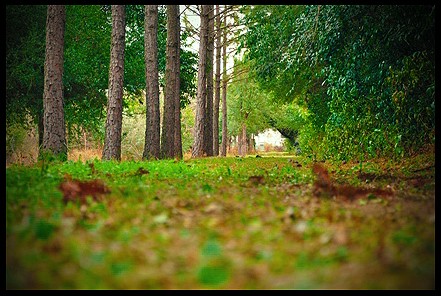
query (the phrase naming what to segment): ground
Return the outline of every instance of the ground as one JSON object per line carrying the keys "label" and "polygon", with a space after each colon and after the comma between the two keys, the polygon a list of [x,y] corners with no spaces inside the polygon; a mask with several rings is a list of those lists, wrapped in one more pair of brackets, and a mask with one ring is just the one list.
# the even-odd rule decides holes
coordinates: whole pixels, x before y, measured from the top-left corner
{"label": "ground", "polygon": [[[323,162],[318,164],[306,157],[276,154],[243,157],[209,158],[179,160],[105,162],[94,160],[24,166],[11,166],[6,169],[6,289],[267,289],[435,289],[435,154],[432,149],[401,160],[383,159],[360,163]],[[363,189],[365,193],[355,196],[338,195],[318,187],[319,176],[312,171],[315,164],[328,172],[330,186]]]}

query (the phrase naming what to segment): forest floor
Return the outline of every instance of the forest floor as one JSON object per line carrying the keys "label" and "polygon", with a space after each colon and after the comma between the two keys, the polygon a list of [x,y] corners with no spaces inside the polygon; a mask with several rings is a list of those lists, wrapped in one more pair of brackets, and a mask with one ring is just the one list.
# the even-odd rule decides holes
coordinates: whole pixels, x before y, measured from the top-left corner
{"label": "forest floor", "polygon": [[431,149],[398,161],[383,159],[361,163],[316,163],[305,157],[268,155],[246,157],[208,158],[182,160],[103,162],[98,160],[6,167],[6,289],[435,289],[435,150]]}

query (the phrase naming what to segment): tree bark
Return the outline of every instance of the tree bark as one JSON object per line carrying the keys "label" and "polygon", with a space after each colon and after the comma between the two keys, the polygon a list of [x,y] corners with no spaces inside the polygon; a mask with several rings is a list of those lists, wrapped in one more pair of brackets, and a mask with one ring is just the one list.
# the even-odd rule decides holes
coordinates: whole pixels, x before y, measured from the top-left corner
{"label": "tree bark", "polygon": [[122,119],[122,101],[123,93],[124,71],[125,32],[125,5],[112,5],[112,27],[111,48],[109,74],[109,84],[105,140],[104,145],[102,159],[107,160],[115,159],[116,160],[121,160],[121,141]]}
{"label": "tree bark", "polygon": [[38,112],[38,142],[39,152],[41,148],[42,150],[43,145],[44,131],[44,116],[43,112]]}
{"label": "tree bark", "polygon": [[175,107],[174,124],[175,128],[174,143],[174,154],[175,158],[181,159],[183,158],[182,147],[181,123],[181,113],[180,90],[180,33],[180,20],[179,5],[176,5],[177,28],[176,32],[177,44],[176,53],[177,51],[176,64],[177,62],[176,69],[176,88]]}
{"label": "tree bark", "polygon": [[199,157],[203,156],[206,151],[204,151],[204,135],[205,119],[206,111],[205,113],[206,101],[206,66],[207,54],[208,32],[208,21],[209,5],[202,5],[201,9],[201,13],[200,38],[199,51],[198,74],[197,97],[197,102],[195,120],[194,140],[192,148],[192,157]]}
{"label": "tree bark", "polygon": [[145,28],[144,42],[145,48],[145,60],[146,82],[146,123],[145,142],[143,154],[143,159],[159,159],[160,155],[160,119],[159,96],[158,65],[158,44],[157,40],[158,28],[158,5],[145,5],[145,18],[144,22]]}
{"label": "tree bark", "polygon": [[64,5],[48,5],[47,11],[46,34],[46,46],[44,70],[43,116],[43,150],[54,154],[64,160],[67,160],[67,149],[65,127],[63,93],[63,89],[64,51],[64,39],[66,15]]}
{"label": "tree bark", "polygon": [[250,154],[255,152],[255,143],[254,134],[252,134],[248,137],[247,142],[247,153],[251,153]]}
{"label": "tree bark", "polygon": [[239,155],[242,156],[246,156],[248,148],[247,150],[247,147],[248,145],[246,128],[246,124],[244,121],[241,126],[241,131],[239,139],[239,147],[240,147],[239,151]]}
{"label": "tree bark", "polygon": [[178,29],[179,23],[178,18],[179,14],[177,5],[167,5],[167,37],[166,60],[165,83],[164,108],[163,117],[163,121],[161,141],[161,157],[165,159],[168,158],[173,158],[175,155],[174,146],[175,148],[175,115],[176,101],[179,100],[179,92],[177,92],[177,83],[179,72],[178,68],[179,64],[177,60],[178,56],[178,39],[179,33]]}
{"label": "tree bark", "polygon": [[206,109],[205,134],[204,141],[205,149],[207,156],[213,156],[213,71],[214,38],[214,6],[209,4],[209,9],[208,36],[207,51],[206,72],[207,70],[206,78],[207,90],[206,105]]}
{"label": "tree bark", "polygon": [[227,98],[226,94],[227,90],[227,81],[228,79],[226,70],[227,56],[226,52],[227,44],[227,16],[225,13],[224,17],[223,40],[222,58],[223,62],[222,89],[222,133],[221,152],[221,156],[226,156],[227,148],[228,137],[227,128],[227,104],[226,100]]}
{"label": "tree bark", "polygon": [[215,80],[215,92],[214,99],[213,122],[213,156],[219,156],[219,115],[220,93],[220,82],[221,48],[221,25],[219,12],[219,5],[216,5],[216,57],[215,61],[216,65]]}

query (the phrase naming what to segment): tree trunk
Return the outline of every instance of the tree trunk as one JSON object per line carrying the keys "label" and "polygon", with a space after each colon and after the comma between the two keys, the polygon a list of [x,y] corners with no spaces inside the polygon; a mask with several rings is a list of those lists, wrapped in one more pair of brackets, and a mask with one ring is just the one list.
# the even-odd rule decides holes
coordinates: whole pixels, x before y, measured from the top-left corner
{"label": "tree trunk", "polygon": [[62,81],[64,66],[64,40],[66,13],[64,5],[48,5],[47,11],[46,34],[46,47],[44,71],[43,118],[43,150],[54,154],[64,160],[67,160],[67,151],[63,102],[63,81]]}
{"label": "tree trunk", "polygon": [[44,131],[44,114],[41,113],[43,112],[38,112],[38,144],[39,150],[42,149],[43,145]]}
{"label": "tree trunk", "polygon": [[247,147],[248,145],[247,140],[246,123],[244,122],[241,127],[241,131],[239,139],[239,147],[241,148],[239,154],[241,156],[246,156],[247,154]]}
{"label": "tree trunk", "polygon": [[222,98],[222,133],[221,152],[221,156],[226,156],[227,148],[228,137],[227,128],[227,104],[226,100],[227,84],[227,75],[226,68],[227,56],[226,52],[227,44],[227,16],[225,13],[224,17],[223,40],[223,48],[222,52],[223,66]]}
{"label": "tree trunk", "polygon": [[175,105],[174,124],[175,128],[174,143],[174,154],[175,158],[182,159],[183,155],[182,150],[181,122],[181,115],[180,92],[180,22],[179,9],[179,5],[176,5],[177,31],[176,32],[177,43],[176,52],[176,83],[175,87],[176,87]]}
{"label": "tree trunk", "polygon": [[161,158],[165,159],[168,158],[173,158],[175,155],[174,147],[175,143],[175,109],[176,105],[175,103],[179,94],[176,90],[177,76],[178,72],[177,67],[180,64],[177,62],[178,36],[178,28],[179,24],[178,19],[178,6],[174,5],[167,5],[167,36],[166,59],[165,84],[164,104],[163,121],[161,140]]}
{"label": "tree trunk", "polygon": [[238,136],[237,137],[237,153],[238,155],[242,155],[242,132],[239,132]]}
{"label": "tree trunk", "polygon": [[215,83],[214,108],[213,113],[213,155],[218,157],[219,153],[219,114],[220,92],[220,77],[221,43],[221,31],[220,14],[219,5],[216,5],[216,57],[215,64],[216,62]]}
{"label": "tree trunk", "polygon": [[146,123],[145,142],[143,154],[143,159],[159,159],[160,155],[160,119],[159,96],[158,65],[158,44],[157,40],[158,24],[158,5],[145,5],[145,21],[144,19],[145,30],[144,40],[145,44],[145,59],[146,81]]}
{"label": "tree trunk", "polygon": [[102,160],[109,160],[113,159],[117,160],[121,160],[121,141],[122,119],[122,101],[123,93],[124,71],[125,30],[125,9],[124,5],[112,5],[112,29],[111,48],[109,74],[109,79],[108,102],[107,108],[106,131]]}
{"label": "tree trunk", "polygon": [[206,72],[207,70],[206,79],[207,87],[206,110],[205,134],[204,141],[205,149],[207,156],[213,156],[213,71],[214,38],[214,6],[209,4],[209,9],[208,36],[207,51]]}
{"label": "tree trunk", "polygon": [[197,102],[195,120],[194,140],[192,148],[192,157],[199,157],[203,156],[206,151],[204,151],[204,127],[205,123],[206,91],[206,66],[207,54],[208,32],[208,21],[209,5],[202,5],[201,9],[201,13],[200,38],[199,51],[198,74],[197,97]]}
{"label": "tree trunk", "polygon": [[247,149],[248,153],[250,153],[250,154],[255,152],[255,143],[254,134],[252,134],[248,137],[247,142],[247,146],[248,144]]}

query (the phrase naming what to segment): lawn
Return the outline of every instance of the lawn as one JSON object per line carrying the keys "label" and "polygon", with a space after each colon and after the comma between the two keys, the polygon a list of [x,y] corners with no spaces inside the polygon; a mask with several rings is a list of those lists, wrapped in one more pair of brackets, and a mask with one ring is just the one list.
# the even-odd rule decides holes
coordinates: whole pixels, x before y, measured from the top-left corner
{"label": "lawn", "polygon": [[[397,161],[386,160],[358,163],[318,163],[327,171],[333,186],[351,186],[368,192],[352,197],[317,190],[317,175],[313,172],[314,162],[306,157],[273,155],[177,160],[104,162],[97,160],[6,167],[6,289],[435,289],[435,153],[431,151]],[[376,194],[374,189],[381,189],[390,194]]]}

